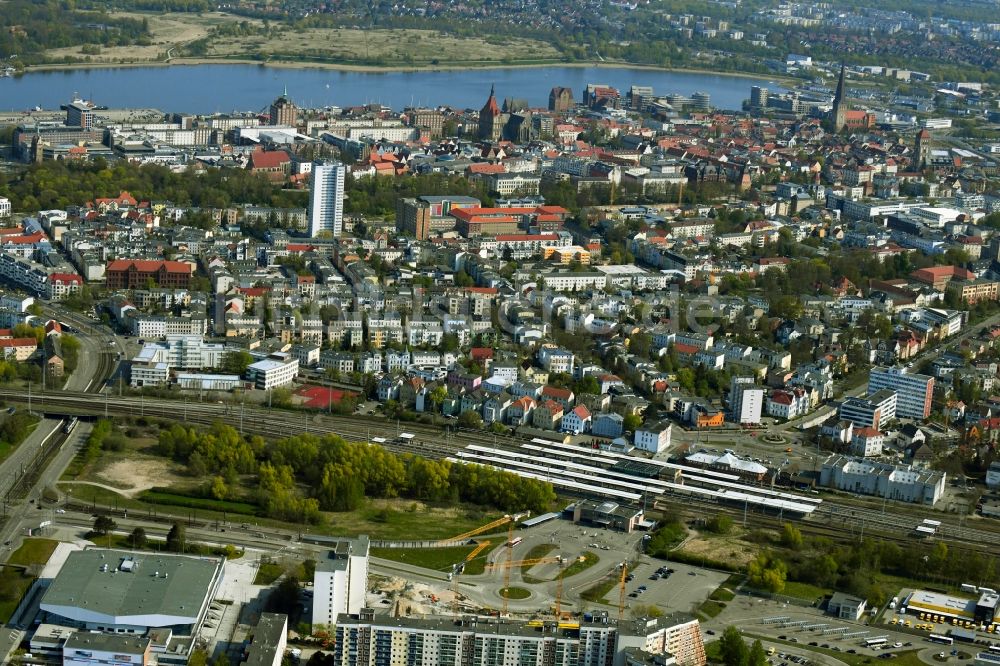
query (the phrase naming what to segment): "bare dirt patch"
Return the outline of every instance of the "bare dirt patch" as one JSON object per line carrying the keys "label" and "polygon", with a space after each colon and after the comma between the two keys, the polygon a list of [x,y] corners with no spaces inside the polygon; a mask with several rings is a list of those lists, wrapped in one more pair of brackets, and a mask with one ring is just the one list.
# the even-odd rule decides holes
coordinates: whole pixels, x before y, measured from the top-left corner
{"label": "bare dirt patch", "polygon": [[180,466],[168,460],[142,456],[115,460],[104,466],[100,471],[90,475],[90,480],[109,485],[120,489],[121,494],[131,498],[148,489],[160,486],[170,486],[181,479]]}
{"label": "bare dirt patch", "polygon": [[[70,47],[48,50],[47,55],[54,59],[69,58],[87,58],[88,62],[96,64],[149,62],[162,61],[168,57],[168,52],[193,41],[206,37],[212,28],[222,24],[243,21],[253,24],[260,22],[220,12],[206,12],[202,14],[182,13],[150,14],[137,12],[115,12],[110,15],[117,18],[147,19],[152,43],[148,46],[140,46],[102,47],[99,54],[88,56],[81,51],[81,47]],[[175,50],[170,56],[178,55]]]}
{"label": "bare dirt patch", "polygon": [[721,535],[715,536],[702,534],[686,541],[681,549],[685,553],[697,557],[703,557],[710,561],[724,562],[737,566],[746,566],[760,551],[762,545],[729,535]]}
{"label": "bare dirt patch", "polygon": [[286,30],[254,43],[252,49],[244,42],[237,40],[220,40],[211,45],[209,53],[215,56],[239,56],[254,50],[268,57],[354,61],[380,59],[397,64],[427,65],[460,62],[493,62],[548,59],[556,59],[561,54],[550,45],[530,39],[512,38],[499,39],[472,37],[460,37],[430,30],[401,29],[383,30],[362,30],[342,28],[317,28],[302,30]]}

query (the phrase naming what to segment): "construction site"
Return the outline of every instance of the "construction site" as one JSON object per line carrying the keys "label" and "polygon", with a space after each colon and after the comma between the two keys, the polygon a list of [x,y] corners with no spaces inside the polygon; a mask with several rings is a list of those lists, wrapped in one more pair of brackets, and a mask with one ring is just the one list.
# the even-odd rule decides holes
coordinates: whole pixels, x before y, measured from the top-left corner
{"label": "construction site", "polygon": [[663,562],[642,555],[642,532],[629,533],[582,526],[551,514],[542,522],[520,521],[524,516],[507,516],[433,545],[443,549],[459,545],[473,546],[462,559],[442,569],[432,569],[380,558],[372,558],[372,573],[382,579],[376,587],[380,591],[369,599],[370,606],[398,617],[413,617],[475,614],[524,619],[531,621],[555,620],[562,624],[577,622],[583,613],[600,609],[614,618],[627,619],[645,613],[651,605],[665,613],[693,611],[725,580],[726,575],[676,563],[671,575],[662,576]]}

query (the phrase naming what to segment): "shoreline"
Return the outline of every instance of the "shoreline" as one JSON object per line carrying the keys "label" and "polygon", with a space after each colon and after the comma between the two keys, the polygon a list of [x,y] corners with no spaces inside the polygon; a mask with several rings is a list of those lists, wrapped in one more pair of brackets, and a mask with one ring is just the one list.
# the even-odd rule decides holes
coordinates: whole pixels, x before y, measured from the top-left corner
{"label": "shoreline", "polygon": [[672,68],[655,65],[608,61],[588,62],[583,61],[538,63],[484,63],[480,64],[391,66],[357,65],[337,63],[318,63],[280,60],[262,61],[243,58],[214,59],[210,58],[175,58],[168,61],[156,61],[121,63],[102,62],[80,63],[56,63],[27,66],[21,76],[37,72],[51,72],[99,69],[216,65],[253,65],[278,69],[317,69],[348,72],[379,73],[453,71],[473,69],[531,69],[561,67],[571,68],[630,69],[763,80],[772,81],[785,87],[795,84],[800,79],[774,74],[732,71],[719,72],[706,68]]}

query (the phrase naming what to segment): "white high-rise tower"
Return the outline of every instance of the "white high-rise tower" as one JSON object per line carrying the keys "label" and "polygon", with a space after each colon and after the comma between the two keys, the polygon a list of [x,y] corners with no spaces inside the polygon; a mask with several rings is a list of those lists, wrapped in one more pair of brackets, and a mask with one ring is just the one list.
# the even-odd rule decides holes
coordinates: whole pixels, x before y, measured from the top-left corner
{"label": "white high-rise tower", "polygon": [[311,187],[309,211],[309,232],[311,237],[316,237],[322,232],[328,232],[335,237],[341,234],[343,222],[343,207],[346,166],[340,162],[321,160],[313,162],[311,173]]}

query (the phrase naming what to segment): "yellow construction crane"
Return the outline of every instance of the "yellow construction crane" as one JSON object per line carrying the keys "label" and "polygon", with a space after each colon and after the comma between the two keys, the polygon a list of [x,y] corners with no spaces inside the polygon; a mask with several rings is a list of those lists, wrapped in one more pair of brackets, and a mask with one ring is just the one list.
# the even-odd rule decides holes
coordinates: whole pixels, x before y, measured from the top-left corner
{"label": "yellow construction crane", "polygon": [[515,561],[506,561],[502,564],[494,563],[487,564],[487,571],[493,570],[497,567],[502,566],[510,568],[517,567],[528,567],[541,564],[554,563],[561,563],[565,560],[560,556],[545,557],[519,560]]}
{"label": "yellow construction crane", "polygon": [[623,620],[625,604],[625,586],[628,568],[628,564],[627,561],[621,563],[621,568],[619,584],[619,609],[618,617],[619,621]]}
{"label": "yellow construction crane", "polygon": [[459,535],[438,541],[435,545],[439,547],[447,545],[457,541],[461,541],[483,533],[509,523],[513,528],[513,522],[518,519],[518,516],[506,515],[501,518]]}
{"label": "yellow construction crane", "polygon": [[506,561],[504,569],[504,585],[501,591],[501,595],[503,598],[503,615],[507,616],[508,610],[508,598],[510,590],[511,568],[513,549],[512,540],[513,542],[513,520],[508,525],[508,531],[506,557]]}
{"label": "yellow construction crane", "polygon": [[561,607],[563,588],[563,583],[564,577],[563,575],[565,566],[568,561],[567,559],[563,559],[560,563],[560,571],[557,577],[557,586],[555,600],[555,616],[556,620],[562,620],[562,611]]}
{"label": "yellow construction crane", "polygon": [[466,562],[473,560],[487,548],[491,545],[491,540],[487,539],[478,543],[474,549],[466,556]]}

